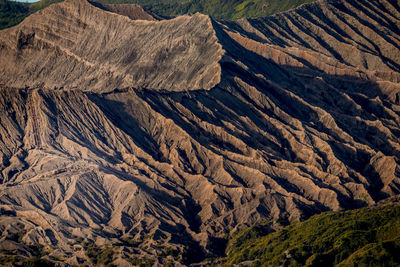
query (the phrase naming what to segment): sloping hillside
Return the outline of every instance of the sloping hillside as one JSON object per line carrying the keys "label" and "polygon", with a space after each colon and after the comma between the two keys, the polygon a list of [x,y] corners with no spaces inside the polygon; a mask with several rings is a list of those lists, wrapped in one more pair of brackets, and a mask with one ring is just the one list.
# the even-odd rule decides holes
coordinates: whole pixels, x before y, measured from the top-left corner
{"label": "sloping hillside", "polygon": [[400,205],[395,205],[387,205],[344,212],[328,212],[313,217],[301,223],[296,223],[276,232],[268,234],[268,224],[255,226],[249,229],[238,232],[230,242],[228,256],[224,261],[228,265],[251,261],[254,266],[279,266],[283,265],[296,266],[394,266],[400,265],[400,257],[397,253],[400,249]]}

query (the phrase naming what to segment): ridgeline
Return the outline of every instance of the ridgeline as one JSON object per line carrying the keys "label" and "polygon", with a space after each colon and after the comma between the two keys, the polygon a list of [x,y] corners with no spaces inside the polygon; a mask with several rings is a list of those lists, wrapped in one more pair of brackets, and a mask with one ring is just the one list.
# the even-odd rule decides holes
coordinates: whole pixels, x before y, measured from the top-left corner
{"label": "ridgeline", "polygon": [[[165,17],[174,17],[179,15],[198,12],[209,15],[219,19],[233,20],[248,17],[256,17],[265,16],[279,12],[285,11],[296,7],[304,3],[314,2],[311,0],[241,0],[243,1],[227,0],[218,1],[216,0],[187,0],[183,1],[171,0],[99,0],[95,1],[104,4],[140,4],[144,9]],[[33,3],[22,3],[5,0],[0,0],[0,30],[6,28],[13,26],[19,23],[27,16],[54,3],[60,2],[60,0],[43,0]]]}

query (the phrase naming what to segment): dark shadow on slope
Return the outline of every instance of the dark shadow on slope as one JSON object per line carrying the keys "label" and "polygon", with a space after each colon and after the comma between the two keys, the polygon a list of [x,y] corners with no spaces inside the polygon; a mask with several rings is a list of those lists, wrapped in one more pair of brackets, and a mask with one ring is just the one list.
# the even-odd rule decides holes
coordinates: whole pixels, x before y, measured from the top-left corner
{"label": "dark shadow on slope", "polygon": [[[288,43],[283,40],[282,39],[275,36],[268,28],[263,25],[262,26],[258,26],[256,25],[261,24],[261,20],[259,19],[248,19],[246,20],[251,21],[251,25],[257,29],[258,30],[266,37],[267,37],[270,42],[281,47],[288,45]],[[248,38],[256,41],[262,43],[266,43],[265,39],[260,37],[256,34],[252,32],[249,32],[243,29],[241,25],[234,21],[223,21],[219,22],[225,25],[231,30],[233,30],[240,33]]]}
{"label": "dark shadow on slope", "polygon": [[[80,145],[87,148],[92,151],[97,155],[112,163],[115,163],[122,158],[120,154],[117,150],[114,155],[107,154],[107,151],[100,149],[92,145],[92,141],[89,136],[82,134],[82,130],[79,126],[83,125],[88,130],[97,138],[106,144],[107,142],[104,132],[100,131],[100,127],[93,128],[93,125],[84,120],[80,119],[82,114],[78,114],[76,108],[74,106],[76,101],[83,101],[76,95],[72,96],[69,94],[63,94],[62,97],[66,97],[66,101],[63,103],[62,110],[60,108],[57,104],[54,99],[58,92],[43,91],[39,90],[38,93],[44,100],[42,104],[45,107],[40,111],[45,113],[50,124],[56,132],[49,135],[48,145],[50,145],[57,150],[63,153],[67,153],[56,140],[59,135],[63,134]],[[45,111],[47,107],[50,112]],[[65,117],[65,114],[72,115]],[[88,112],[88,110],[83,110],[84,112]],[[77,125],[76,121],[80,122]]]}
{"label": "dark shadow on slope", "polygon": [[[365,120],[382,117],[391,118],[382,108],[367,107],[361,111],[354,110],[355,103],[365,106],[370,102],[362,103],[356,95],[364,95],[368,98],[380,97],[385,98],[378,86],[373,81],[363,80],[355,77],[323,74],[324,83],[320,84],[316,83],[314,88],[307,87],[308,83],[313,83],[313,78],[304,78],[301,74],[306,72],[317,75],[316,71],[277,64],[241,47],[214,23],[218,38],[229,55],[240,61],[245,63],[249,70],[245,70],[233,63],[222,63],[223,72],[221,84],[212,90],[180,93],[162,93],[144,90],[136,94],[163,116],[171,119],[194,139],[207,148],[216,153],[215,146],[221,149],[240,154],[244,153],[228,143],[219,141],[219,137],[206,132],[193,121],[185,120],[182,113],[174,107],[178,102],[198,118],[218,127],[223,127],[225,131],[243,141],[250,147],[266,151],[280,149],[265,138],[247,127],[240,118],[246,117],[259,128],[279,138],[282,147],[286,146],[284,138],[280,138],[271,128],[268,121],[257,114],[264,114],[286,123],[265,107],[257,105],[246,92],[237,87],[232,81],[232,77],[238,77],[274,102],[274,104],[291,116],[301,121],[303,125],[327,134],[340,142],[346,143],[340,132],[319,122],[318,115],[309,105],[315,106],[327,111],[342,130],[358,142],[365,144],[377,151],[381,151],[387,155],[392,155],[395,150],[386,142],[382,142],[385,135],[379,136],[381,131],[360,121],[363,129],[359,130],[353,123],[355,116],[359,116]],[[345,150],[335,145],[331,145],[334,155],[348,166],[362,172],[370,160],[366,158],[356,159],[344,156]],[[250,138],[239,134],[225,127],[221,121],[228,121],[239,129],[249,134]],[[274,154],[280,158],[296,162],[296,155],[284,153],[279,154]],[[213,115],[198,108],[198,104],[212,111]],[[256,73],[262,74],[268,81],[262,79],[254,75]],[[374,186],[373,191],[378,191],[381,186]],[[344,93],[354,98],[344,97]],[[380,198],[375,193],[371,192],[376,198]],[[364,172],[368,178],[372,175]],[[338,103],[331,102],[334,98]]]}
{"label": "dark shadow on slope", "polygon": [[[396,44],[396,42],[392,40],[383,32],[374,25],[363,19],[359,17],[356,13],[349,9],[344,7],[339,4],[340,5],[335,5],[335,7],[354,18],[361,24],[364,26],[369,28],[377,34],[387,42],[391,44],[397,48],[398,49],[400,49],[400,45]],[[387,65],[389,67],[395,71],[400,71],[400,64],[394,61],[383,56],[378,46],[372,41],[366,38],[365,38],[376,49],[382,59]],[[357,2],[353,1],[354,8],[363,10],[363,9]],[[388,28],[394,31],[400,31],[394,27],[390,26]]]}
{"label": "dark shadow on slope", "polygon": [[[238,76],[243,80],[252,85],[264,95],[269,97],[278,106],[290,115],[300,120],[304,124],[326,133],[335,137],[341,139],[335,132],[314,120],[316,115],[310,116],[315,112],[306,107],[303,103],[287,94],[288,89],[307,103],[321,108],[327,111],[333,118],[340,128],[346,132],[358,142],[365,144],[387,155],[394,155],[399,158],[399,152],[385,140],[388,137],[375,127],[368,125],[361,121],[362,129],[360,130],[353,123],[356,116],[361,115],[366,121],[375,118],[385,119],[392,116],[383,109],[364,105],[355,95],[366,95],[368,99],[378,97],[385,102],[389,101],[385,97],[376,83],[369,80],[363,80],[355,77],[324,74],[323,79],[329,82],[328,86],[319,85],[315,88],[310,90],[306,85],[313,81],[302,78],[300,74],[305,71],[301,68],[296,68],[289,66],[275,66],[275,68],[264,68],[261,66],[269,66],[274,63],[240,46],[223,31],[218,28],[218,25],[214,25],[219,39],[229,52],[230,55],[240,61],[245,63],[249,68],[249,71],[240,70],[240,68],[230,63],[226,63],[224,70],[228,72],[224,77],[229,76],[229,72],[233,72],[232,76]],[[334,105],[328,102],[332,99],[338,99],[343,103],[347,103],[354,106],[354,103],[361,104],[364,108],[361,114],[354,114],[353,116],[343,109],[346,105]],[[261,80],[252,73],[262,72],[262,74],[278,86],[273,86]],[[291,84],[288,86],[280,79],[285,74],[291,78],[287,79]],[[354,97],[353,102],[344,97],[343,93]],[[336,150],[334,150],[335,154],[338,158],[343,159],[342,155]],[[330,96],[314,97],[327,92]],[[347,161],[344,161],[346,165],[356,166]],[[281,69],[281,75],[277,74],[277,67]],[[362,172],[363,167],[359,166],[357,170]],[[318,123],[315,127],[310,122]],[[371,174],[364,173],[367,177]],[[316,72],[316,76],[321,74]],[[366,160],[364,164],[369,163]]]}
{"label": "dark shadow on slope", "polygon": [[[315,88],[307,87],[307,85],[313,83],[314,77],[308,78],[302,77],[302,73],[313,74],[312,70],[282,65],[278,65],[272,61],[250,51],[241,46],[232,39],[216,25],[214,25],[220,41],[228,50],[230,55],[239,61],[244,62],[249,67],[249,71],[244,70],[232,63],[223,63],[224,70],[228,71],[222,75],[225,77],[230,76],[237,76],[251,85],[252,85],[263,94],[278,102],[278,106],[284,109],[289,114],[302,121],[314,118],[310,114],[314,113],[311,109],[307,107],[296,98],[288,94],[289,90],[297,96],[311,104],[320,107],[335,116],[340,116],[340,110],[343,109],[343,104],[332,106],[332,103],[325,103],[331,98],[335,98],[341,102],[354,106],[355,103],[360,104],[360,101],[350,102],[342,93],[352,96],[359,95],[364,95],[370,98],[374,98],[378,97],[384,101],[388,101],[378,86],[374,81],[361,79],[356,77],[325,74],[318,72],[314,72],[315,77],[322,75],[326,84],[315,84]],[[361,116],[367,120],[371,120],[371,115],[363,111],[359,114],[353,114],[356,116]],[[273,82],[273,84],[266,82],[253,74],[260,73],[269,80]],[[392,117],[381,108],[380,111],[374,108],[374,114],[385,113],[385,117]],[[342,114],[348,114],[349,110],[345,110]],[[335,118],[335,121],[341,121],[340,118]],[[350,134],[354,137],[358,134]]]}
{"label": "dark shadow on slope", "polygon": [[[166,208],[175,213],[179,213],[187,222],[191,230],[198,233],[201,222],[198,212],[201,210],[197,203],[194,202],[189,193],[186,195],[181,193],[178,188],[169,185],[165,183],[159,183],[165,189],[172,191],[176,196],[171,195],[164,191],[149,187],[146,183],[134,175],[124,172],[109,168],[104,168],[101,170],[105,173],[114,175],[121,179],[125,181],[130,181],[134,183],[139,189],[139,190],[144,192],[153,199],[154,199],[154,203],[161,203]],[[166,218],[160,217],[156,214],[151,214],[161,220],[165,222],[167,220],[172,220],[174,219],[165,213]],[[150,177],[150,174],[145,172],[140,173],[145,177]],[[129,218],[125,216],[125,220],[134,220],[134,218]],[[157,175],[164,176],[162,173],[157,173]],[[124,226],[128,226],[131,224],[129,222]],[[183,203],[182,200],[186,200]],[[157,172],[155,169],[153,171]]]}
{"label": "dark shadow on slope", "polygon": [[316,34],[301,23],[291,16],[291,14],[289,14],[285,17],[290,20],[293,25],[294,25],[304,33],[313,38],[319,45],[325,49],[334,57],[341,62],[345,62],[345,61],[339,53],[329,44],[322,38],[317,34]]}
{"label": "dark shadow on slope", "polygon": [[107,98],[110,93],[101,95],[93,94],[89,94],[88,98],[98,106],[111,122],[125,133],[132,138],[136,145],[159,161],[167,161],[162,156],[162,155],[159,151],[159,147],[153,138],[149,134],[142,130],[142,126],[134,116],[134,112],[140,112],[140,108],[135,110],[130,102],[129,96],[126,96],[126,92],[119,92],[117,91],[111,94],[121,101],[119,101]]}
{"label": "dark shadow on slope", "polygon": [[[374,6],[367,1],[354,1],[349,1],[349,2],[356,10],[360,11],[371,19],[375,22],[389,29],[398,35],[400,34],[400,31],[397,25],[392,23],[392,22],[385,17],[378,9],[374,8]],[[373,3],[378,2],[379,1],[369,1]],[[379,31],[379,33],[385,34],[384,33]],[[400,12],[400,9],[396,10]]]}

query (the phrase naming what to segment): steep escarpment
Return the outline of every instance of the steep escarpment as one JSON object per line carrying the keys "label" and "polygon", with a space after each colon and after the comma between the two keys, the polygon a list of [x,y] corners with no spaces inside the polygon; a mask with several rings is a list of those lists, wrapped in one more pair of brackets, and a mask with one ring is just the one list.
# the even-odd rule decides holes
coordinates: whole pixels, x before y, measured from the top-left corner
{"label": "steep escarpment", "polygon": [[[0,67],[0,96],[1,244],[3,248],[14,247],[23,259],[35,254],[34,244],[43,244],[45,251],[42,257],[54,261],[60,257],[70,264],[95,263],[103,259],[93,255],[112,255],[111,260],[120,265],[138,264],[138,257],[164,264],[169,260],[188,263],[219,255],[226,235],[235,230],[265,219],[284,224],[294,220],[302,220],[322,211],[354,208],[370,204],[400,193],[400,76],[398,67],[399,7],[392,1],[323,1],[270,17],[232,22],[214,20],[199,14],[163,21],[139,21],[97,8],[84,1],[70,0],[50,7],[30,17],[19,26],[0,32],[0,60],[7,63]],[[345,23],[353,16],[359,24],[351,26]]]}
{"label": "steep escarpment", "polygon": [[70,0],[59,4],[55,4],[30,16],[19,25],[1,32],[0,41],[2,62],[7,62],[0,67],[0,81],[6,85],[19,87],[40,85],[49,88],[86,88],[91,91],[104,91],[131,86],[174,91],[201,89],[210,89],[220,80],[220,69],[217,63],[223,52],[216,39],[209,17],[199,14],[192,16],[183,16],[172,20],[156,22],[140,20],[132,20],[126,16],[104,11],[84,1]]}
{"label": "steep escarpment", "polygon": [[[398,52],[399,48],[399,8],[396,1],[350,1],[321,1],[299,7],[291,11],[264,18],[250,19],[243,19],[227,25],[249,38],[241,38],[234,33],[230,33],[231,37],[250,50],[273,60],[277,60],[284,65],[288,64],[295,67],[301,67],[305,65],[309,68],[317,69],[329,74],[353,76],[357,69],[368,75],[376,76],[398,82],[398,78],[400,56]],[[288,56],[293,60],[287,60]]]}

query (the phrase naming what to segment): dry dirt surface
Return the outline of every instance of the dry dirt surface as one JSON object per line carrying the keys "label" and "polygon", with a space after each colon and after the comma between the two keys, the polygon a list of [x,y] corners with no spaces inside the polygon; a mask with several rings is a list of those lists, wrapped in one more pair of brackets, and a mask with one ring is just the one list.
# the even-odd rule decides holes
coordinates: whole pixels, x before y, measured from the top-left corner
{"label": "dry dirt surface", "polygon": [[114,264],[124,266],[132,263],[132,257],[152,259],[159,265],[171,259],[187,264],[220,255],[224,237],[236,229],[249,226],[260,220],[271,220],[283,224],[295,220],[302,220],[322,211],[355,208],[400,194],[400,9],[397,0],[354,0],[321,1],[266,18],[219,21],[200,14],[167,20],[133,20],[125,12],[100,9],[83,0],[67,0],[31,15],[19,25],[0,32],[0,134],[0,251],[12,250],[25,257],[33,256],[30,246],[40,243],[48,253],[47,260],[61,259],[68,264],[95,263],[88,255],[88,243],[103,248],[113,245]]}

